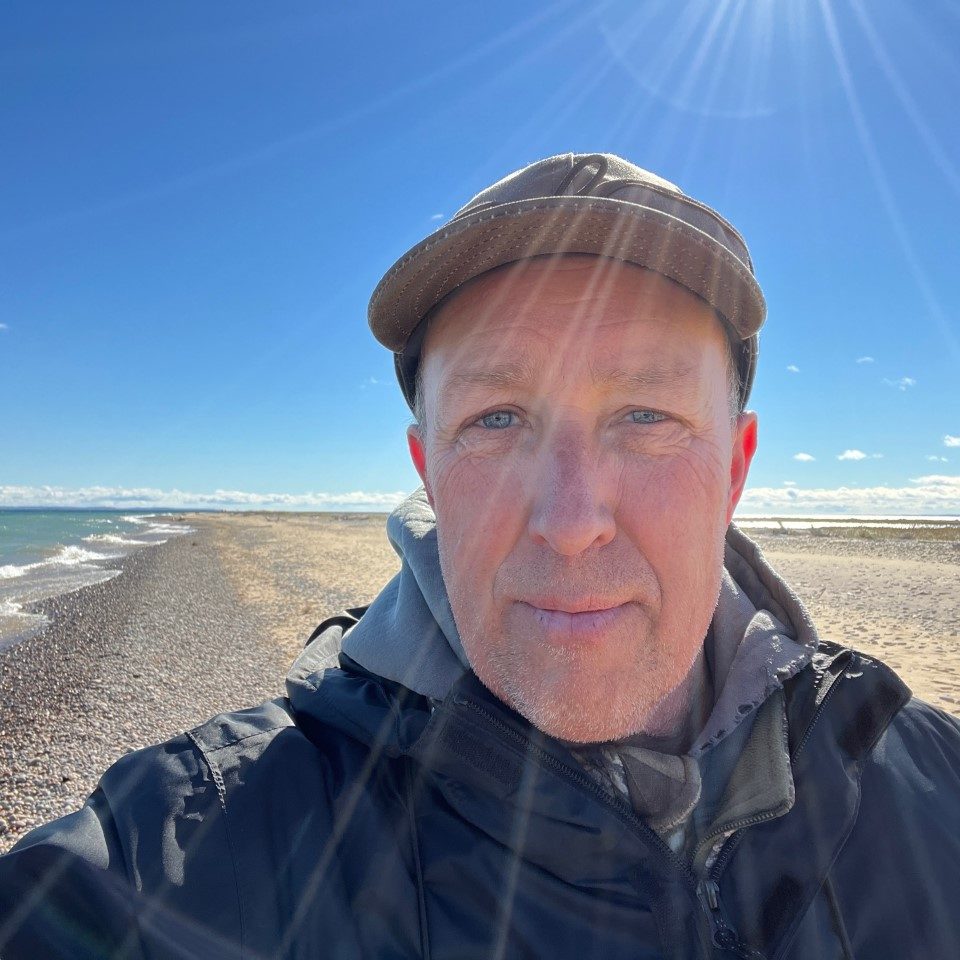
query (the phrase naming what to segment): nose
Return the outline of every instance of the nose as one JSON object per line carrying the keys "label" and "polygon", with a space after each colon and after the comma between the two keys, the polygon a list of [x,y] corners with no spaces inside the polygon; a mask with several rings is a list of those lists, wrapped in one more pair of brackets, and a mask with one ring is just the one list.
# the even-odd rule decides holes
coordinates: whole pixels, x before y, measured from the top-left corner
{"label": "nose", "polygon": [[592,547],[603,546],[612,540],[616,531],[611,499],[612,477],[607,476],[609,469],[588,443],[559,435],[553,443],[545,444],[538,458],[538,468],[530,472],[532,504],[528,527],[530,535],[536,542],[547,545],[557,553],[566,556],[574,556]]}

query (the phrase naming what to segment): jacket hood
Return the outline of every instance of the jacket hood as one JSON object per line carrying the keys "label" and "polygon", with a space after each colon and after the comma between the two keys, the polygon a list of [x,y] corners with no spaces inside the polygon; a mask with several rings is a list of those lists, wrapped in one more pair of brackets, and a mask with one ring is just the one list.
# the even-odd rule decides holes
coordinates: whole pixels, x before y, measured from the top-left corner
{"label": "jacket hood", "polygon": [[[323,667],[336,665],[338,650],[366,672],[430,700],[442,700],[470,669],[452,613],[440,569],[435,516],[421,487],[396,508],[387,521],[387,536],[401,559],[401,569],[365,610],[351,611],[356,615],[327,622],[327,629],[318,629],[290,671],[287,687],[302,694],[305,681]],[[706,721],[687,752],[695,756],[712,747],[809,662],[819,643],[811,618],[795,594],[764,559],[757,545],[732,524],[726,536],[725,563],[716,611],[698,663],[708,676],[709,701],[704,714]]]}

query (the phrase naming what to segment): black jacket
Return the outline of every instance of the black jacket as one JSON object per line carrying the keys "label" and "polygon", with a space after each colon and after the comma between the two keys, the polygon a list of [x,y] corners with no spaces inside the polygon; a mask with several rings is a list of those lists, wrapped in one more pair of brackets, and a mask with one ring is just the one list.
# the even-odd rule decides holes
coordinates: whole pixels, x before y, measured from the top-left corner
{"label": "black jacket", "polygon": [[[559,743],[539,733],[467,674],[435,711],[427,700],[342,658],[341,667],[288,682],[288,697],[214,719],[175,740],[127,755],[110,768],[82,811],[33,831],[0,861],[0,956],[7,960],[110,958],[429,958],[433,960],[725,958],[898,960],[960,956],[960,723],[914,698],[887,666],[824,642],[813,663],[785,685],[796,800],[789,813],[763,823],[738,825],[707,877],[696,877],[622,801],[603,792]],[[334,620],[322,638],[334,645],[348,620]]]}

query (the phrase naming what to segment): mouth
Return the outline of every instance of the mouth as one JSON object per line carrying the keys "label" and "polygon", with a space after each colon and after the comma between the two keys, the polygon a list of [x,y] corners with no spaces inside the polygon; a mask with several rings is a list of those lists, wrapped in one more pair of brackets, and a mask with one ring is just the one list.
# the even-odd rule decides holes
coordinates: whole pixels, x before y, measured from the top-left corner
{"label": "mouth", "polygon": [[612,628],[620,624],[634,604],[629,602],[600,607],[596,603],[580,604],[551,602],[556,605],[547,606],[519,600],[521,608],[525,608],[549,639],[556,641],[574,641],[581,643],[603,640]]}

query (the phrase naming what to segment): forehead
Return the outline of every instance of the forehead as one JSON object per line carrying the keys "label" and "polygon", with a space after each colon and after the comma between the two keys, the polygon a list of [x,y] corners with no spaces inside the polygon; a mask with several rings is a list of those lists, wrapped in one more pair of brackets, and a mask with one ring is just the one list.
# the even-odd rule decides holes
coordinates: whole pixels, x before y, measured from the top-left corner
{"label": "forehead", "polygon": [[436,310],[430,322],[421,353],[424,380],[466,370],[482,371],[490,366],[519,368],[540,365],[599,368],[639,363],[653,375],[658,369],[666,377],[701,364],[705,355],[727,353],[726,335],[717,314],[701,299],[662,275],[630,263],[585,255],[566,255],[558,257],[543,257],[511,264],[483,275],[458,289]]}

